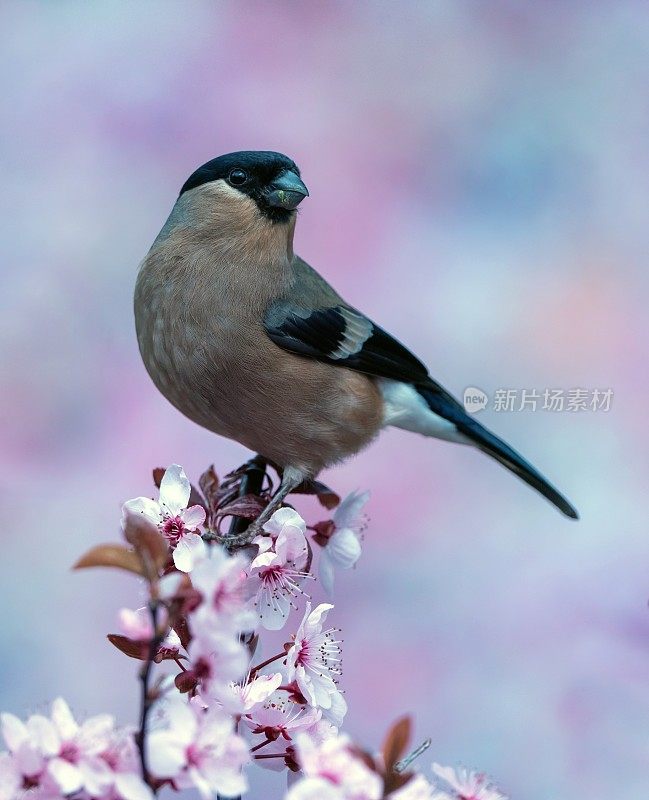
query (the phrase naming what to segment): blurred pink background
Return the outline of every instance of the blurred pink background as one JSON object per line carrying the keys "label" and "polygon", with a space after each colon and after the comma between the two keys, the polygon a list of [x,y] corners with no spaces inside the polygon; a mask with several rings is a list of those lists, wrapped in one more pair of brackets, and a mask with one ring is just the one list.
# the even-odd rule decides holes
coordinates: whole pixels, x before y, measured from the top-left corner
{"label": "blurred pink background", "polygon": [[[0,310],[2,396],[0,484],[3,566],[0,708],[25,715],[63,693],[79,714],[113,710],[122,723],[134,720],[136,666],[104,642],[119,606],[139,604],[135,582],[107,572],[72,574],[69,566],[90,545],[117,537],[121,501],[153,492],[149,469],[178,461],[193,478],[212,461],[222,474],[248,457],[246,450],[193,426],[159,395],[140,364],[130,303],[136,271],[190,171],[213,156],[236,149],[277,149],[297,160],[311,192],[298,221],[296,250],[337,285],[345,296],[413,348],[443,384],[460,396],[465,388],[613,388],[610,412],[482,412],[480,418],[524,453],[577,504],[583,520],[572,524],[526,487],[478,453],[393,430],[367,452],[323,477],[340,492],[369,487],[371,523],[357,570],[339,575],[333,623],[344,627],[348,731],[372,748],[390,721],[403,712],[415,713],[418,740],[431,735],[435,760],[486,769],[515,798],[611,797],[633,800],[646,796],[649,785],[649,544],[647,532],[647,340],[649,7],[642,2],[494,3],[4,2],[0,10],[2,292]],[[250,798],[280,796],[280,778],[257,776]]]}

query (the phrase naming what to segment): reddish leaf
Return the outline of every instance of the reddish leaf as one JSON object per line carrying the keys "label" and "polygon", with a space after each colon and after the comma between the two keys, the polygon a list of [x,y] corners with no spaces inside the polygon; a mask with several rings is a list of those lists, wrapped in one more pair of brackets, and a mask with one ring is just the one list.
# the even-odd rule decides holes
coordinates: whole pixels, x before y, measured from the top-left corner
{"label": "reddish leaf", "polygon": [[153,660],[157,664],[158,664],[165,660],[171,660],[175,661],[183,657],[179,655],[179,654],[177,649],[170,649],[164,646],[160,646]]}
{"label": "reddish leaf", "polygon": [[208,509],[213,510],[217,507],[218,497],[217,493],[219,488],[220,482],[213,464],[199,477],[199,485],[207,503]]}
{"label": "reddish leaf", "polygon": [[332,510],[340,504],[340,497],[332,490],[324,484],[316,480],[308,480],[300,484],[292,493],[299,494],[315,495],[322,506],[328,510]]}
{"label": "reddish leaf", "polygon": [[409,782],[414,776],[414,772],[408,772],[398,773],[393,770],[384,775],[384,791],[387,797],[401,788]]}
{"label": "reddish leaf", "polygon": [[248,494],[238,498],[229,503],[219,510],[219,516],[233,516],[242,517],[246,519],[255,519],[261,512],[264,508],[265,504],[262,499],[255,495]]}
{"label": "reddish leaf", "polygon": [[150,520],[140,513],[126,511],[124,518],[124,535],[127,541],[134,546],[138,553],[146,554],[158,571],[164,566],[168,559],[169,555],[168,543],[159,532],[157,526]]}
{"label": "reddish leaf", "polygon": [[313,526],[315,533],[313,536],[313,540],[316,544],[325,547],[335,530],[335,523],[331,520],[325,520],[327,521],[322,521]]}
{"label": "reddish leaf", "polygon": [[73,568],[78,569],[93,567],[112,567],[128,571],[139,575],[143,575],[142,565],[139,557],[136,552],[121,545],[109,544],[95,546],[76,562]]}
{"label": "reddish leaf", "polygon": [[365,751],[361,748],[352,744],[349,748],[356,758],[357,758],[363,762],[367,768],[373,772],[378,772],[377,765],[374,759],[371,754]]}
{"label": "reddish leaf", "polygon": [[393,771],[395,763],[404,755],[410,739],[411,733],[411,720],[409,716],[404,716],[395,722],[389,730],[384,740],[381,750],[385,766],[386,775]]}
{"label": "reddish leaf", "polygon": [[147,660],[149,651],[149,642],[133,640],[123,635],[109,634],[107,638],[116,648],[129,657],[141,660]]}
{"label": "reddish leaf", "polygon": [[173,629],[179,637],[183,648],[187,649],[191,641],[191,633],[186,618],[183,616],[179,616],[175,621],[173,625]]}
{"label": "reddish leaf", "polygon": [[181,672],[175,677],[174,681],[176,686],[181,693],[187,693],[196,688],[198,682],[194,675],[191,672],[187,671],[185,672]]}

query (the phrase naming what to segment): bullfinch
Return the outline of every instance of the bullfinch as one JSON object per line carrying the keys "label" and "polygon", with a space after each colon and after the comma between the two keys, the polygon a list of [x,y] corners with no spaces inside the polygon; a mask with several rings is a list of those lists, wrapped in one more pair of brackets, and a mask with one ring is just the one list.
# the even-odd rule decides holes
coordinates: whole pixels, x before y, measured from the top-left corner
{"label": "bullfinch", "polygon": [[293,251],[297,206],[309,195],[296,163],[277,152],[243,151],[220,156],[202,165],[186,180],[168,218],[141,265],[135,289],[135,319],[140,352],[150,376],[163,395],[187,417],[211,431],[237,441],[279,466],[283,475],[279,489],[246,536],[251,537],[300,483],[363,449],[385,427],[392,426],[436,438],[471,445],[488,454],[544,496],[569,518],[579,518],[576,509],[525,459],[466,412],[463,406],[430,376],[424,364],[403,345],[339,295],[323,277]]}

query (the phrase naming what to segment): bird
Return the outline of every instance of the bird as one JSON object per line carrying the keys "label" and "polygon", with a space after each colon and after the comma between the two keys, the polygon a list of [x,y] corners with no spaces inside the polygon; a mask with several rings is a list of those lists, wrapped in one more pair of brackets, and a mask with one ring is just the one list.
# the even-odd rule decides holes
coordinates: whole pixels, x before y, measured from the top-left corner
{"label": "bird", "polygon": [[576,508],[516,451],[468,414],[463,405],[431,377],[425,365],[396,339],[345,299],[313,268],[293,250],[298,205],[310,195],[296,163],[283,154],[270,151],[240,151],[216,157],[196,169],[184,183],[169,216],[139,268],[134,295],[135,324],[140,352],[148,373],[161,393],[187,417],[208,430],[237,441],[279,467],[282,477],[278,488],[247,534],[258,533],[289,493],[324,470],[360,452],[387,426],[474,447],[493,458],[550,501],[568,518],[578,519]]}

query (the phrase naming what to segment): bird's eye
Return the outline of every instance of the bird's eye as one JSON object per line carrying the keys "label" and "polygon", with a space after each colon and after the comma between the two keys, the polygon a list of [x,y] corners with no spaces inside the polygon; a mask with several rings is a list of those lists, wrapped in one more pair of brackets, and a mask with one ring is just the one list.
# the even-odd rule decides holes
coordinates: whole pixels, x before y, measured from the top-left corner
{"label": "bird's eye", "polygon": [[235,169],[230,172],[228,180],[230,184],[235,186],[239,186],[244,184],[248,179],[248,174],[243,170],[239,169]]}

